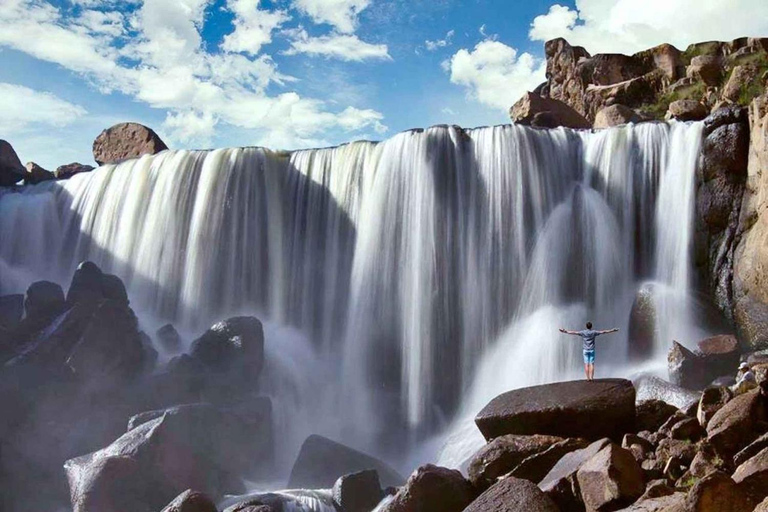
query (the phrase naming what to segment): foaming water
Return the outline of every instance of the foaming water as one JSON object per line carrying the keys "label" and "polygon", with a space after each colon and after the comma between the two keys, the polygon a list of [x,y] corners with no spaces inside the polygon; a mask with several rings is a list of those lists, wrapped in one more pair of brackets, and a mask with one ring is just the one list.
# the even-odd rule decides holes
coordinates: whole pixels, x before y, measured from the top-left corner
{"label": "foaming water", "polygon": [[374,453],[409,449],[405,438],[423,443],[441,431],[458,448],[441,456],[443,462],[459,466],[471,445],[459,450],[460,439],[472,440],[467,421],[493,396],[510,388],[576,377],[581,366],[578,341],[560,336],[557,327],[578,328],[589,318],[599,327],[620,327],[621,333],[600,339],[600,375],[626,369],[628,315],[635,293],[644,281],[657,283],[663,305],[654,357],[662,356],[672,337],[691,338],[696,334],[689,300],[694,177],[702,124],[646,123],[595,132],[504,126],[468,130],[443,126],[401,133],[382,143],[358,142],[334,148],[283,153],[257,148],[165,152],[17,191],[0,189],[0,293],[23,291],[32,276],[66,283],[79,260],[89,259],[125,279],[133,305],[157,321],[174,321],[183,332],[195,333],[221,317],[237,312],[255,312],[275,328],[267,335],[267,368],[273,367],[268,393],[284,404],[277,421],[310,417],[311,430],[338,432],[344,442]]}

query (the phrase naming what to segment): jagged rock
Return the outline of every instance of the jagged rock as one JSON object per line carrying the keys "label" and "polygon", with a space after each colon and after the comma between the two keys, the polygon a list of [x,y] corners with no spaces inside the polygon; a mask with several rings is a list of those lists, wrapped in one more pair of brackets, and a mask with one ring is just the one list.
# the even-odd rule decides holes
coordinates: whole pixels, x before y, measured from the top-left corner
{"label": "jagged rock", "polygon": [[689,471],[692,476],[696,478],[701,478],[712,472],[717,471],[726,470],[726,464],[715,452],[712,447],[704,443],[699,449],[690,464]]}
{"label": "jagged rock", "polygon": [[629,505],[643,494],[645,486],[644,475],[642,470],[630,452],[611,443],[584,463],[577,472],[577,479],[582,499],[588,511],[614,510],[622,506]]}
{"label": "jagged rock", "polygon": [[675,490],[669,486],[666,480],[658,479],[647,482],[643,495],[637,500],[640,501],[668,496],[674,494]]}
{"label": "jagged rock", "polygon": [[648,458],[649,454],[653,453],[655,448],[651,442],[641,437],[634,434],[625,434],[625,435],[622,441],[622,448],[629,450],[637,462],[640,463]]}
{"label": "jagged rock", "polygon": [[188,489],[178,496],[161,511],[163,512],[217,512],[217,506],[205,494]]}
{"label": "jagged rock", "polygon": [[97,303],[104,298],[103,288],[102,284],[104,275],[100,268],[94,263],[89,261],[85,261],[80,263],[74,274],[69,288],[67,293],[66,302],[69,307],[78,303],[90,304]]}
{"label": "jagged rock", "polygon": [[703,387],[708,381],[701,373],[702,366],[699,363],[697,355],[673,339],[673,344],[668,354],[668,367],[670,380],[676,385],[689,389],[695,389]]}
{"label": "jagged rock", "polygon": [[[69,481],[73,512],[141,510],[160,509],[185,489],[193,488],[212,496],[218,496],[227,491],[240,491],[239,482],[232,481],[232,475],[248,474],[261,459],[261,440],[252,435],[252,427],[235,415],[226,413],[209,405],[196,404],[177,407],[167,410],[159,417],[141,424],[119,438],[102,450],[67,461],[64,466]],[[110,503],[118,503],[129,498],[133,506],[122,508],[110,508]],[[94,496],[98,497],[103,508],[92,501]]]}
{"label": "jagged rock", "polygon": [[727,474],[720,472],[715,472],[706,476],[694,484],[687,496],[685,502],[685,511],[706,512],[743,512],[751,509],[752,505],[745,494]]}
{"label": "jagged rock", "polygon": [[557,505],[533,483],[526,480],[510,477],[506,477],[488,489],[469,505],[463,512],[559,512]]}
{"label": "jagged rock", "polygon": [[506,434],[542,434],[590,439],[609,437],[620,439],[623,434],[633,429],[635,420],[635,389],[630,381],[622,379],[597,379],[591,382],[583,381],[562,382],[513,390],[498,396],[482,409],[475,419],[476,424],[487,440]]}
{"label": "jagged rock", "polygon": [[673,427],[679,423],[689,418],[689,417],[684,411],[678,410],[659,428],[658,433],[664,435],[662,436],[671,437],[671,432]]}
{"label": "jagged rock", "polygon": [[669,404],[661,400],[652,399],[639,402],[636,407],[636,426],[639,431],[645,430],[653,432],[658,430],[673,414],[678,411],[677,407]]}
{"label": "jagged rock", "polygon": [[739,465],[733,475],[733,479],[739,486],[750,498],[755,504],[768,497],[768,447],[763,449]]}
{"label": "jagged rock", "polygon": [[598,111],[593,124],[593,128],[599,129],[612,127],[630,123],[636,123],[640,122],[644,119],[630,108],[620,104],[615,104],[605,107]]}
{"label": "jagged rock", "polygon": [[696,446],[687,441],[665,438],[660,441],[656,449],[656,459],[665,464],[670,459],[674,457],[678,458],[681,464],[688,466],[695,456],[697,452]]}
{"label": "jagged rock", "polygon": [[45,169],[34,162],[28,162],[25,166],[25,171],[24,180],[25,184],[36,184],[44,181],[55,180],[55,174]]}
{"label": "jagged rock", "polygon": [[461,512],[471,503],[475,495],[469,482],[465,480],[459,471],[428,464],[419,468],[411,474],[404,486],[398,491],[391,502],[384,506],[381,512]]}
{"label": "jagged rock", "polygon": [[686,69],[686,74],[688,77],[703,81],[706,85],[713,86],[718,86],[722,77],[722,63],[719,57],[712,55],[699,55],[692,58],[690,64]]}
{"label": "jagged rock", "polygon": [[675,119],[681,121],[698,121],[706,118],[709,113],[707,108],[700,102],[696,100],[677,100],[670,103],[666,117],[668,119]]}
{"label": "jagged rock", "polygon": [[383,496],[379,480],[378,473],[374,470],[367,470],[342,476],[335,483],[332,490],[333,501],[336,506],[344,512],[371,512],[381,500]]}
{"label": "jagged rock", "polygon": [[739,358],[738,343],[735,337],[731,335],[718,335],[699,341],[697,350],[692,352],[674,340],[668,355],[668,363],[670,379],[676,384],[689,389],[700,389],[719,376],[732,371],[737,366]]}
{"label": "jagged rock", "polygon": [[14,185],[24,178],[26,171],[11,144],[4,140],[0,140],[0,186],[5,187]]}
{"label": "jagged rock", "polygon": [[181,349],[182,343],[181,337],[178,332],[172,324],[167,324],[156,330],[156,337],[163,349],[170,352],[175,352]]}
{"label": "jagged rock", "polygon": [[24,302],[24,307],[26,318],[33,319],[39,318],[44,319],[49,319],[62,313],[66,307],[64,294],[62,288],[58,284],[47,281],[39,281],[30,285],[27,290]]}
{"label": "jagged rock", "polygon": [[593,443],[586,448],[574,451],[564,455],[543,479],[538,484],[541,490],[545,492],[562,510],[578,509],[582,507],[581,495],[578,487],[577,472],[587,461],[612,442],[608,439],[602,439]]}
{"label": "jagged rock", "polygon": [[153,130],[141,124],[129,122],[117,124],[105,130],[94,140],[93,147],[94,160],[100,165],[119,162],[127,159],[136,158],[146,154],[152,155],[169,148]]}
{"label": "jagged rock", "polygon": [[510,108],[510,117],[514,123],[544,128],[554,128],[560,126],[577,129],[591,128],[591,124],[580,114],[564,103],[555,99],[547,98],[528,92]]}
{"label": "jagged rock", "polygon": [[722,95],[723,98],[733,102],[738,102],[740,96],[743,89],[758,78],[758,68],[748,65],[738,65],[734,67],[728,80],[723,88]]}
{"label": "jagged rock", "polygon": [[382,483],[385,487],[402,485],[405,479],[383,462],[368,455],[321,436],[311,435],[304,442],[292,469],[288,484],[288,488],[331,488],[338,477],[347,474],[370,469],[376,470]]}
{"label": "jagged rock", "polygon": [[93,166],[79,163],[74,161],[73,163],[62,165],[57,168],[54,174],[57,179],[68,179],[75,175],[80,173],[89,172],[95,169]]}
{"label": "jagged rock", "polygon": [[697,418],[701,426],[706,427],[708,423],[717,411],[721,408],[733,397],[733,393],[728,387],[708,387],[703,392],[697,410]]}
{"label": "jagged rock", "polygon": [[652,284],[644,284],[637,292],[630,312],[630,316],[628,332],[629,348],[629,358],[633,361],[642,361],[647,359],[652,355],[656,336],[656,311],[653,294],[654,290]]}
{"label": "jagged rock", "polygon": [[697,441],[706,435],[706,431],[695,418],[688,418],[672,426],[670,433],[670,437],[674,439],[684,440],[688,440],[693,442]]}
{"label": "jagged rock", "polygon": [[719,374],[712,379],[720,375],[732,373],[738,365],[740,356],[739,351],[738,342],[735,336],[728,334],[722,334],[720,335],[712,336],[699,341],[697,352],[699,356],[703,359],[709,374]]}
{"label": "jagged rock", "polygon": [[637,399],[639,403],[651,400],[660,400],[680,410],[685,410],[698,403],[700,397],[700,393],[686,389],[654,376],[645,375],[641,375],[633,381],[637,390]]}
{"label": "jagged rock", "polygon": [[676,492],[670,495],[640,500],[626,508],[622,509],[616,512],[682,512],[682,508],[685,502],[686,494],[682,492]]}
{"label": "jagged rock", "polygon": [[764,449],[768,447],[768,434],[763,434],[736,454],[733,460],[734,466],[738,466]]}
{"label": "jagged rock", "polygon": [[507,474],[510,476],[535,482],[539,482],[564,455],[573,451],[584,448],[590,444],[586,440],[575,438],[569,438],[554,444],[545,450],[534,454],[526,458]]}
{"label": "jagged rock", "polygon": [[759,393],[758,389],[751,391],[735,397],[726,404],[712,417],[707,426],[708,440],[720,455],[725,459],[730,459],[739,451],[758,437],[757,425],[759,421],[765,421],[766,415],[764,400]]}
{"label": "jagged rock", "polygon": [[478,451],[471,459],[467,471],[468,477],[477,490],[483,491],[495,482],[497,478],[511,471],[525,459],[548,448],[557,443],[563,441],[561,437],[537,435],[512,435],[499,436],[492,440]]}

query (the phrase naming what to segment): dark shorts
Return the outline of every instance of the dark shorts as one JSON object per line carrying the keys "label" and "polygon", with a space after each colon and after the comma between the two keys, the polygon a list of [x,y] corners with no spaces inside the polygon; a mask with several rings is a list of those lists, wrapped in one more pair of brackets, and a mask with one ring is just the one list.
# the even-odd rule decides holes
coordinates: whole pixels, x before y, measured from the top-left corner
{"label": "dark shorts", "polygon": [[583,351],[584,364],[594,364],[595,360],[595,351],[593,350],[588,350],[590,351],[584,350],[586,351]]}

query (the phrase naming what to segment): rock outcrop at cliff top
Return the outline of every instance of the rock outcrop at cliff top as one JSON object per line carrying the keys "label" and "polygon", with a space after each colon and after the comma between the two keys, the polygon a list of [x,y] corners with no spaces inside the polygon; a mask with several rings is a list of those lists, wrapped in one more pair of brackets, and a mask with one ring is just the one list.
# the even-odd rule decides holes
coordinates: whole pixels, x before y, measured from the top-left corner
{"label": "rock outcrop at cliff top", "polygon": [[14,149],[11,144],[4,140],[0,140],[0,186],[11,186],[22,180],[25,177],[26,171]]}
{"label": "rock outcrop at cliff top", "polygon": [[554,128],[560,126],[577,129],[591,128],[591,123],[580,114],[566,104],[560,101],[542,97],[531,92],[527,93],[510,108],[510,116],[515,123],[542,128]]}
{"label": "rock outcrop at cliff top", "polygon": [[593,440],[605,437],[620,439],[624,433],[633,430],[635,421],[635,389],[630,381],[622,379],[598,379],[590,382],[585,380],[556,383],[513,390],[494,398],[476,417],[475,422],[481,432],[488,440],[507,434],[543,434],[565,437],[580,437]]}
{"label": "rock outcrop at cliff top", "polygon": [[152,129],[140,124],[130,122],[117,124],[105,130],[94,140],[93,147],[94,160],[100,165],[119,162],[127,159],[139,157],[146,154],[152,155],[169,148]]}

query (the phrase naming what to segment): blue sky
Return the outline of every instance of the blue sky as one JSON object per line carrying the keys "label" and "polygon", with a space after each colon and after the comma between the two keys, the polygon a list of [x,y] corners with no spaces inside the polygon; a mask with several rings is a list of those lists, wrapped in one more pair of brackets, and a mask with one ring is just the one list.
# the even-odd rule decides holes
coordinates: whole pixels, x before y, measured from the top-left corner
{"label": "blue sky", "polygon": [[683,49],[688,43],[713,39],[728,40],[742,36],[768,36],[768,3],[764,0],[584,0],[573,1],[427,0],[0,0],[0,137],[11,141],[23,161],[33,160],[50,169],[75,160],[92,164],[91,143],[101,130],[120,121],[138,121],[153,127],[173,149],[257,145],[286,149],[332,145],[355,139],[383,139],[405,129],[451,122],[467,127],[507,122],[507,108],[544,79],[543,41],[561,36],[594,52],[634,52],[667,41]]}

